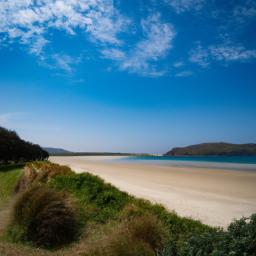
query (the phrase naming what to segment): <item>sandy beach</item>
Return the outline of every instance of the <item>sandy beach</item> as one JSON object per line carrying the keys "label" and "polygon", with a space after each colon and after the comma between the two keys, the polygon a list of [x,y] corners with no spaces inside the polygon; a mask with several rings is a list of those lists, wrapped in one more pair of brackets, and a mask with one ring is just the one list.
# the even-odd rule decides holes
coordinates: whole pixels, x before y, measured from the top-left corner
{"label": "sandy beach", "polygon": [[246,217],[256,212],[256,172],[232,170],[225,170],[205,168],[164,166],[159,164],[130,163],[114,162],[109,160],[117,157],[99,157],[88,156],[84,157],[50,157],[50,161],[69,166],[77,172],[82,172],[86,171],[98,175],[104,179],[122,190],[138,197],[148,199],[153,202],[160,203],[167,207],[169,210],[173,210],[182,216],[190,217],[201,220],[204,223],[214,226],[220,226],[225,227],[235,218]]}

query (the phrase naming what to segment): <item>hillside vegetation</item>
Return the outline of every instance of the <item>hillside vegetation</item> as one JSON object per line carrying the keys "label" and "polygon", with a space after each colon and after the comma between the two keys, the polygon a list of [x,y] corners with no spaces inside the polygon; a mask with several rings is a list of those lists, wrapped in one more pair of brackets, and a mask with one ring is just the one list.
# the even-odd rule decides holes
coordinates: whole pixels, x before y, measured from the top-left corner
{"label": "hillside vegetation", "polygon": [[170,156],[224,156],[256,156],[256,144],[241,144],[219,143],[204,143],[202,144],[198,144],[185,147],[178,147],[174,148],[166,153],[165,155]]}
{"label": "hillside vegetation", "polygon": [[37,160],[43,160],[48,158],[49,154],[38,145],[22,140],[17,134],[16,132],[0,127],[0,165],[2,164],[19,163]]}
{"label": "hillside vegetation", "polygon": [[46,255],[121,256],[178,256],[233,255],[237,256],[244,255],[251,256],[256,254],[256,215],[252,215],[250,219],[242,219],[234,222],[229,226],[227,231],[210,227],[192,219],[180,217],[173,212],[168,211],[160,205],[155,205],[147,201],[135,198],[105,182],[100,178],[88,173],[76,174],[66,167],[46,162],[33,162],[26,166],[22,175],[20,170],[10,170],[0,173],[2,179],[9,182],[1,184],[3,193],[7,195],[4,200],[12,195],[18,184],[23,184],[23,190],[16,190],[15,202],[8,213],[9,222],[0,222],[0,238],[0,255],[16,255],[23,256]]}

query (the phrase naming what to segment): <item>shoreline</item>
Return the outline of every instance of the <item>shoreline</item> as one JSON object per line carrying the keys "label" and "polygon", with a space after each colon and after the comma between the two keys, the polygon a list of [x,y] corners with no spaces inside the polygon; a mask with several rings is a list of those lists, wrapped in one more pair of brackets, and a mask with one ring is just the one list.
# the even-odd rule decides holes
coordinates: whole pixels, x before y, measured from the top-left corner
{"label": "shoreline", "polygon": [[121,157],[104,157],[50,157],[50,161],[61,164],[68,165],[75,171],[80,173],[86,171],[99,176],[120,189],[129,193],[135,196],[150,200],[155,203],[161,203],[170,210],[174,210],[178,215],[200,220],[207,225],[225,227],[235,218],[247,217],[256,211],[256,172],[244,171],[238,171],[205,168],[187,167],[177,167],[164,165],[139,163],[133,162],[126,163],[121,161],[108,161],[123,158]]}

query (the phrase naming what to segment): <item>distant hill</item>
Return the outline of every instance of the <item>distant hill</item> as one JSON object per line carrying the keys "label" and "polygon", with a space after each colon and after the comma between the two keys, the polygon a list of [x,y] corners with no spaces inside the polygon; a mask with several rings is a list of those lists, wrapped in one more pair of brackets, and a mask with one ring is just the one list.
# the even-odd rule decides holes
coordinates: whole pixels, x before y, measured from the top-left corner
{"label": "distant hill", "polygon": [[48,147],[44,147],[44,151],[45,150],[50,154],[68,154],[73,153],[69,151],[61,148]]}
{"label": "distant hill", "polygon": [[45,150],[50,154],[48,155],[57,156],[132,156],[137,155],[135,156],[140,156],[151,155],[149,154],[140,153],[142,154],[135,153],[137,154],[128,153],[112,152],[74,152],[66,150],[61,148],[45,147],[44,146],[44,150]]}
{"label": "distant hill", "polygon": [[105,156],[120,155],[130,155],[132,154],[122,153],[102,152],[74,152],[66,150],[61,148],[45,147],[44,146],[44,150],[46,150],[50,155],[55,156],[92,156],[96,155],[101,156],[101,155]]}
{"label": "distant hill", "polygon": [[256,144],[250,143],[252,144],[237,144],[225,143],[222,142],[218,143],[205,143],[187,146],[188,147],[178,147],[174,148],[166,153],[165,155],[168,156],[222,156],[220,155],[227,156],[256,156]]}

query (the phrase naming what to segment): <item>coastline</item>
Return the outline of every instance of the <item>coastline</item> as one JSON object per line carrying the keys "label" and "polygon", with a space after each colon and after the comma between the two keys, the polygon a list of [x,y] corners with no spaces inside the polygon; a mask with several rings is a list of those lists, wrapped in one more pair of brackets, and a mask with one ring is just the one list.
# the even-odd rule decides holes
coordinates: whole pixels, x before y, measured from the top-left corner
{"label": "coastline", "polygon": [[77,172],[81,172],[86,171],[99,176],[114,185],[120,189],[138,197],[144,198],[156,203],[161,203],[169,209],[176,211],[179,215],[201,220],[204,223],[213,226],[218,226],[225,227],[235,218],[247,217],[256,211],[256,172],[244,171],[237,170],[235,171],[224,169],[220,169],[189,167],[179,166],[179,167],[163,165],[158,164],[138,163],[133,162],[129,163],[114,161],[110,161],[116,159],[121,159],[122,157],[101,156],[99,157],[58,157],[50,157],[50,161],[61,164],[68,165]]}

